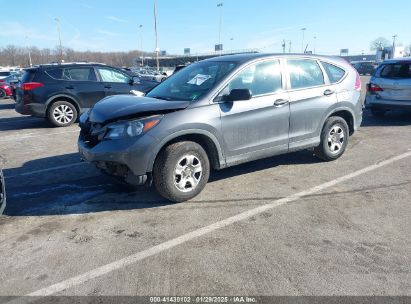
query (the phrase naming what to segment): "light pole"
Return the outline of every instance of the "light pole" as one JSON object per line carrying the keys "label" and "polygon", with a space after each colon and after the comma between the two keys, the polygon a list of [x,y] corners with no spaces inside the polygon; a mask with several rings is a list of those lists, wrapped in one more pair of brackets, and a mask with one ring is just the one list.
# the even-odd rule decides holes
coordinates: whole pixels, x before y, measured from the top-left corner
{"label": "light pole", "polygon": [[313,46],[313,54],[316,54],[316,41],[317,37],[315,36],[312,38],[314,39]]}
{"label": "light pole", "polygon": [[[220,11],[219,26],[219,36],[218,43],[220,46],[221,48],[221,38],[222,26],[223,10],[223,2],[221,2],[217,4],[217,8],[218,7]],[[220,55],[222,52],[222,47],[220,50]]]}
{"label": "light pole", "polygon": [[306,28],[303,28],[301,29],[302,33],[302,43],[301,52],[304,53],[304,39]]}
{"label": "light pole", "polygon": [[143,42],[142,31],[143,25],[140,24],[139,26],[140,32],[140,43],[141,59],[141,65],[143,68],[144,64],[144,57],[143,46]]}
{"label": "light pole", "polygon": [[393,48],[392,52],[394,52],[396,39],[397,37],[396,33],[395,35],[392,36],[393,40],[393,44],[392,48]]}
{"label": "light pole", "polygon": [[63,60],[63,53],[61,37],[60,22],[59,18],[58,19],[57,17],[53,19],[57,22],[56,23],[58,33],[59,41],[60,57],[60,64]]}
{"label": "light pole", "polygon": [[32,61],[31,57],[30,48],[28,40],[28,36],[25,36],[28,53],[29,65],[31,68],[32,66]]}
{"label": "light pole", "polygon": [[291,53],[291,50],[292,42],[290,39],[289,44],[289,53]]}
{"label": "light pole", "polygon": [[156,4],[156,0],[154,0],[154,14],[155,32],[155,38],[156,50],[155,48],[156,54],[156,60],[157,70],[159,70],[159,53],[158,40],[157,25],[157,21]]}

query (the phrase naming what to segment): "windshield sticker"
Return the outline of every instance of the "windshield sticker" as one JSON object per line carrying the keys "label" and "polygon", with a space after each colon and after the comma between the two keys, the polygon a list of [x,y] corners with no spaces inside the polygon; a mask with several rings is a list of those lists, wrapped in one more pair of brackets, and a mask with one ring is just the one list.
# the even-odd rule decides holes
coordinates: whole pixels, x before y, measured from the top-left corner
{"label": "windshield sticker", "polygon": [[203,84],[206,81],[211,78],[213,78],[209,75],[197,74],[194,78],[187,82],[187,84],[191,84],[199,86]]}

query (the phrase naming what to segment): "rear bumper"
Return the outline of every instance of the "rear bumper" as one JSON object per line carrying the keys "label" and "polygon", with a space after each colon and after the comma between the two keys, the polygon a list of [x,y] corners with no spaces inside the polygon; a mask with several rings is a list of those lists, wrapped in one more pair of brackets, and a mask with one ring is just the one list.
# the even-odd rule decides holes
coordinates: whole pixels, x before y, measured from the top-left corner
{"label": "rear bumper", "polygon": [[367,94],[365,100],[365,108],[369,109],[390,110],[411,110],[411,100],[407,101],[395,100],[388,100],[382,99],[380,98],[376,95]]}
{"label": "rear bumper", "polygon": [[21,102],[19,102],[15,104],[15,111],[23,115],[30,115],[38,117],[46,117],[46,109],[45,105],[41,104],[34,103],[28,104],[24,104]]}

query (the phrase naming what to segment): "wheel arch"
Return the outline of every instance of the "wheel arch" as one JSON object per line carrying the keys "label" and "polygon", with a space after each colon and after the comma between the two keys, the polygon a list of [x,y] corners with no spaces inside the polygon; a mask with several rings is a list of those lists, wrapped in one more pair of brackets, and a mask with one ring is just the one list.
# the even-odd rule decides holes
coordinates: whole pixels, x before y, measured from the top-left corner
{"label": "wheel arch", "polygon": [[195,142],[201,146],[206,152],[210,162],[211,167],[214,169],[220,169],[225,167],[225,161],[221,147],[217,139],[213,134],[203,130],[186,130],[186,131],[174,133],[168,136],[159,143],[156,148],[149,162],[149,166],[147,172],[151,172],[153,168],[154,164],[158,157],[161,151],[171,144],[182,141],[191,141]]}
{"label": "wheel arch", "polygon": [[330,111],[326,116],[323,121],[321,125],[321,128],[320,133],[325,123],[328,118],[334,116],[338,116],[342,118],[346,121],[349,128],[349,134],[350,136],[354,133],[355,129],[355,116],[353,110],[348,107],[339,107]]}
{"label": "wheel arch", "polygon": [[58,95],[55,95],[49,98],[46,102],[46,115],[48,115],[48,113],[51,107],[55,102],[60,101],[65,101],[70,103],[74,105],[77,111],[79,117],[80,113],[81,115],[79,103],[76,100],[76,99],[69,95],[61,94]]}

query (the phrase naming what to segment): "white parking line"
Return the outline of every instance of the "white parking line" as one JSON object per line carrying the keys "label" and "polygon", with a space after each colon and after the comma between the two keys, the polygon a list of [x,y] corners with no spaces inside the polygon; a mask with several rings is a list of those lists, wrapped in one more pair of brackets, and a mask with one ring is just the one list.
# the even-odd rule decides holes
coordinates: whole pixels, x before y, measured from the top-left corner
{"label": "white parking line", "polygon": [[[73,277],[52,285],[27,294],[26,296],[49,296],[75,286],[86,283],[91,280],[140,261],[144,259],[155,255],[197,238],[228,226],[234,223],[244,220],[280,206],[293,202],[308,195],[312,195],[323,190],[354,178],[358,176],[372,171],[400,160],[411,156],[411,151],[399,155],[388,159],[325,183],[319,185],[306,190],[258,207],[238,214],[204,227],[180,236],[160,244],[129,256],[86,272],[77,276]],[[19,298],[7,303],[18,303]],[[33,302],[39,298],[33,298]],[[29,299],[23,300],[27,302]]]}
{"label": "white parking line", "polygon": [[24,134],[20,134],[5,136],[1,138],[0,137],[0,142],[13,141],[15,141],[28,138],[43,136],[59,135],[60,134],[72,133],[76,132],[78,133],[81,131],[79,130],[68,130],[66,131],[50,133],[40,133],[36,132]]}
{"label": "white parking line", "polygon": [[81,165],[85,165],[87,163],[81,162],[77,163],[75,163],[64,165],[52,167],[49,168],[36,170],[22,173],[12,175],[8,176],[5,176],[5,179],[9,179],[21,176],[26,176],[33,175],[46,172],[63,169],[67,168]]}

